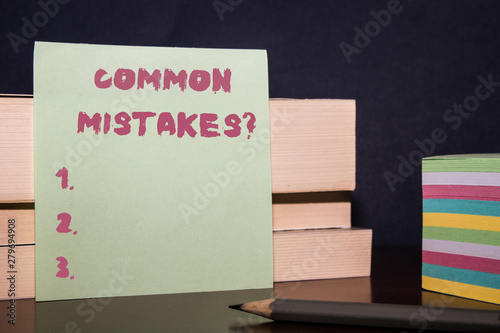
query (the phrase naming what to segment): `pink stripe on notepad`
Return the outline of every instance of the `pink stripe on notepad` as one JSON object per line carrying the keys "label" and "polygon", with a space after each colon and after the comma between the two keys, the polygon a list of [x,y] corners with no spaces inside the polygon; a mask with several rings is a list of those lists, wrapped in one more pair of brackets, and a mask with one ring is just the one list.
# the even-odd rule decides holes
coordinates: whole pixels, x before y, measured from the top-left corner
{"label": "pink stripe on notepad", "polygon": [[423,263],[457,268],[478,271],[496,274],[500,274],[500,260],[469,256],[445,253],[428,251],[423,251],[422,254]]}
{"label": "pink stripe on notepad", "polygon": [[482,186],[460,185],[423,185],[422,187],[423,199],[454,199],[475,200],[496,201],[500,201],[500,187],[496,186]]}

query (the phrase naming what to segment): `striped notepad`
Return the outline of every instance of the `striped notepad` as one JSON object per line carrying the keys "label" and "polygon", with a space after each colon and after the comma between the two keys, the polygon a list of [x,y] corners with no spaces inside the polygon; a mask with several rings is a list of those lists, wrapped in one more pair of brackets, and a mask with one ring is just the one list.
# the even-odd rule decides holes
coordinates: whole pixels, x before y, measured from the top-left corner
{"label": "striped notepad", "polygon": [[500,154],[475,154],[473,155],[450,155],[425,158],[422,165],[423,203],[423,243],[422,286],[425,289],[488,302],[500,304]]}

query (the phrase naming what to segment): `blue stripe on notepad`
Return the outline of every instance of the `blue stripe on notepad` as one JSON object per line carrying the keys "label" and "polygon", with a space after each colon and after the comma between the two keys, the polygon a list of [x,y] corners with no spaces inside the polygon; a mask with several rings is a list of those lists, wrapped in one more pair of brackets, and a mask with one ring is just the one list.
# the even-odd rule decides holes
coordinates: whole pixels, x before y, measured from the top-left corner
{"label": "blue stripe on notepad", "polygon": [[500,217],[500,201],[465,200],[447,199],[423,199],[423,213],[443,213],[466,214],[472,215],[495,216]]}
{"label": "blue stripe on notepad", "polygon": [[500,289],[500,275],[491,273],[482,272],[463,269],[443,266],[422,263],[422,275],[425,276],[444,280],[453,281],[467,284],[485,287],[496,289]]}

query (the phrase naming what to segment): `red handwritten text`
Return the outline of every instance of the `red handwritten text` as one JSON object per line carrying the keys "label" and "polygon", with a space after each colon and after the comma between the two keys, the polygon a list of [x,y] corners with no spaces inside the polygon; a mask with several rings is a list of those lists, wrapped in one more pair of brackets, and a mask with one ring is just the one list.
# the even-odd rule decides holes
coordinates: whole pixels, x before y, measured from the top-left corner
{"label": "red handwritten text", "polygon": [[96,87],[102,89],[106,89],[113,86],[121,90],[127,90],[131,89],[135,86],[139,89],[144,89],[145,84],[151,84],[156,91],[160,89],[163,82],[163,90],[170,90],[173,85],[177,85],[179,90],[183,93],[187,87],[198,92],[206,91],[211,85],[214,93],[220,90],[229,93],[231,90],[231,70],[227,68],[221,74],[221,70],[217,68],[213,68],[212,73],[205,70],[193,70],[189,73],[185,70],[181,70],[176,74],[172,69],[163,69],[163,81],[162,78],[162,72],[157,68],[151,73],[144,68],[139,68],[137,72],[131,69],[123,68],[118,68],[113,75],[109,74],[105,69],[99,69],[95,72],[94,81]]}
{"label": "red handwritten text", "polygon": [[169,112],[163,112],[157,115],[156,113],[147,111],[142,111],[138,112],[119,112],[113,117],[107,113],[103,115],[96,113],[91,117],[84,112],[79,112],[77,133],[83,133],[86,128],[91,128],[97,134],[101,133],[108,134],[113,127],[113,132],[120,136],[129,135],[132,131],[134,125],[134,132],[139,136],[143,136],[146,134],[148,125],[152,126],[151,122],[156,122],[155,132],[161,136],[165,134],[171,136],[175,135],[179,138],[186,136],[193,138],[198,135],[208,138],[224,135],[231,138],[238,137],[241,133],[241,126],[242,118],[245,119],[248,131],[248,139],[255,128],[256,118],[254,114],[249,112],[244,113],[243,118],[236,114],[227,115],[224,119],[224,125],[219,125],[219,116],[213,113],[189,114],[181,112],[175,115]]}

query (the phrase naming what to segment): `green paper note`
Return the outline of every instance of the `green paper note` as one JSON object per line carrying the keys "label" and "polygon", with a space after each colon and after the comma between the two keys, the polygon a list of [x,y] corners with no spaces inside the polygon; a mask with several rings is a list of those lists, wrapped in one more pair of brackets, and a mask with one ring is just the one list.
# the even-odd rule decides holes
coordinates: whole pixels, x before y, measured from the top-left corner
{"label": "green paper note", "polygon": [[35,46],[34,79],[36,264],[36,300],[45,300],[261,288],[272,288],[272,229],[267,64],[266,51],[112,46],[37,42]]}

